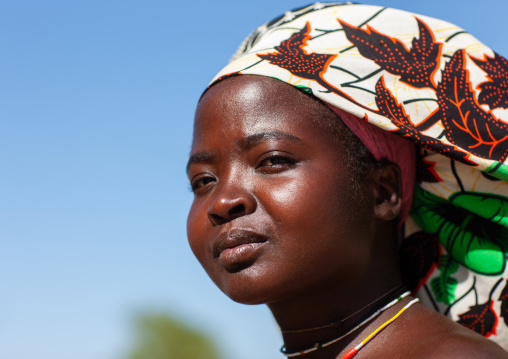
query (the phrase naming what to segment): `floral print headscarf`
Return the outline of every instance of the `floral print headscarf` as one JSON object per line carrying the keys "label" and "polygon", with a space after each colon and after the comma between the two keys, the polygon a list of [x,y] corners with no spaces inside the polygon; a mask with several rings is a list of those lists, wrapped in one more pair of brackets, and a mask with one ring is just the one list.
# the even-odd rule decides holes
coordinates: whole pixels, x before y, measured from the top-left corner
{"label": "floral print headscarf", "polygon": [[318,3],[291,11],[261,26],[246,39],[228,66],[217,75],[213,82],[232,75],[251,74],[273,77],[310,93],[327,103],[385,130],[414,142],[418,146],[417,177],[411,214],[404,223],[405,239],[402,244],[401,265],[408,284],[424,303],[465,326],[508,347],[508,167],[505,163],[508,156],[508,61],[459,27],[441,20],[394,9],[359,4]]}

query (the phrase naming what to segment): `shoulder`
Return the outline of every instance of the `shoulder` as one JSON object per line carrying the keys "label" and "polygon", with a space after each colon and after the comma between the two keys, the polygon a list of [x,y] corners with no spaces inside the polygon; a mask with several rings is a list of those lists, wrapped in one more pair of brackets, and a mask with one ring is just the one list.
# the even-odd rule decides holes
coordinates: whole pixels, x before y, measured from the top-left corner
{"label": "shoulder", "polygon": [[418,332],[418,340],[412,340],[413,344],[410,348],[406,347],[410,353],[409,357],[416,359],[451,359],[455,358],[466,359],[488,359],[492,358],[499,359],[508,359],[508,353],[498,345],[492,341],[458,324],[453,322],[437,313],[432,311],[423,309],[425,315],[427,320],[419,322],[420,326]]}
{"label": "shoulder", "polygon": [[451,359],[455,358],[459,359],[491,359],[489,358],[501,359],[508,358],[508,353],[501,348],[497,344],[474,333],[465,333],[451,333],[428,339],[432,339],[417,344],[412,352],[410,357],[416,359]]}

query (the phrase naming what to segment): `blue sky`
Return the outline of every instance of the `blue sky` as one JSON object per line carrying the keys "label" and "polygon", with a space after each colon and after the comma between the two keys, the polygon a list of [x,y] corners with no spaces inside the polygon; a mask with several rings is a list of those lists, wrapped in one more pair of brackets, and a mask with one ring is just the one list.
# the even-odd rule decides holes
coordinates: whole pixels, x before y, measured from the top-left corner
{"label": "blue sky", "polygon": [[[132,320],[137,313],[157,311],[170,313],[209,333],[218,343],[225,359],[281,358],[278,349],[282,343],[268,310],[262,306],[250,307],[233,303],[214,286],[194,258],[186,242],[185,225],[186,215],[192,199],[184,169],[190,147],[193,113],[199,96],[215,73],[223,67],[240,42],[258,25],[289,9],[310,3],[306,1],[192,1],[66,0],[3,0],[0,6],[0,359],[119,359],[132,347]],[[461,1],[379,1],[368,3],[399,8],[451,21],[463,27],[504,56],[508,56],[505,24],[508,4],[505,0]]]}

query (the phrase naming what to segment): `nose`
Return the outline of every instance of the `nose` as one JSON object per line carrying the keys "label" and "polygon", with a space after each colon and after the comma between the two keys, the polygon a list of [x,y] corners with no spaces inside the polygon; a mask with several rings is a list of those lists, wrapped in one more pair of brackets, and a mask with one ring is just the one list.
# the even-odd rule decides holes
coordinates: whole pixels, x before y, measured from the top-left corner
{"label": "nose", "polygon": [[228,186],[225,187],[218,194],[209,208],[207,214],[213,226],[221,225],[243,216],[253,213],[257,207],[256,200],[253,195],[244,189],[237,188],[232,188]]}

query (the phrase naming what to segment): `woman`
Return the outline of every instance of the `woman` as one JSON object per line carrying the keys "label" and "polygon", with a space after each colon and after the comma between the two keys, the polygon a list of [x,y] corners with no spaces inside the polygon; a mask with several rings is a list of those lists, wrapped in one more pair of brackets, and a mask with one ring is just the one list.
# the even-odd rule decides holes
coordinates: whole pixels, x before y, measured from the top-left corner
{"label": "woman", "polygon": [[[483,335],[499,338],[505,327],[498,321],[508,306],[505,302],[506,231],[504,214],[506,167],[503,163],[508,153],[508,103],[508,62],[453,25],[434,19],[370,5],[317,4],[291,12],[262,26],[248,38],[230,64],[216,78],[198,104],[188,174],[195,197],[188,219],[188,238],[193,251],[214,282],[233,300],[248,304],[266,303],[280,326],[284,340],[283,352],[289,357],[304,355],[309,358],[460,357],[508,357],[498,345],[436,313],[440,311]],[[434,306],[435,311],[426,308],[402,289],[404,283]],[[408,218],[412,197],[414,210]],[[418,174],[414,196],[415,170]]]}

